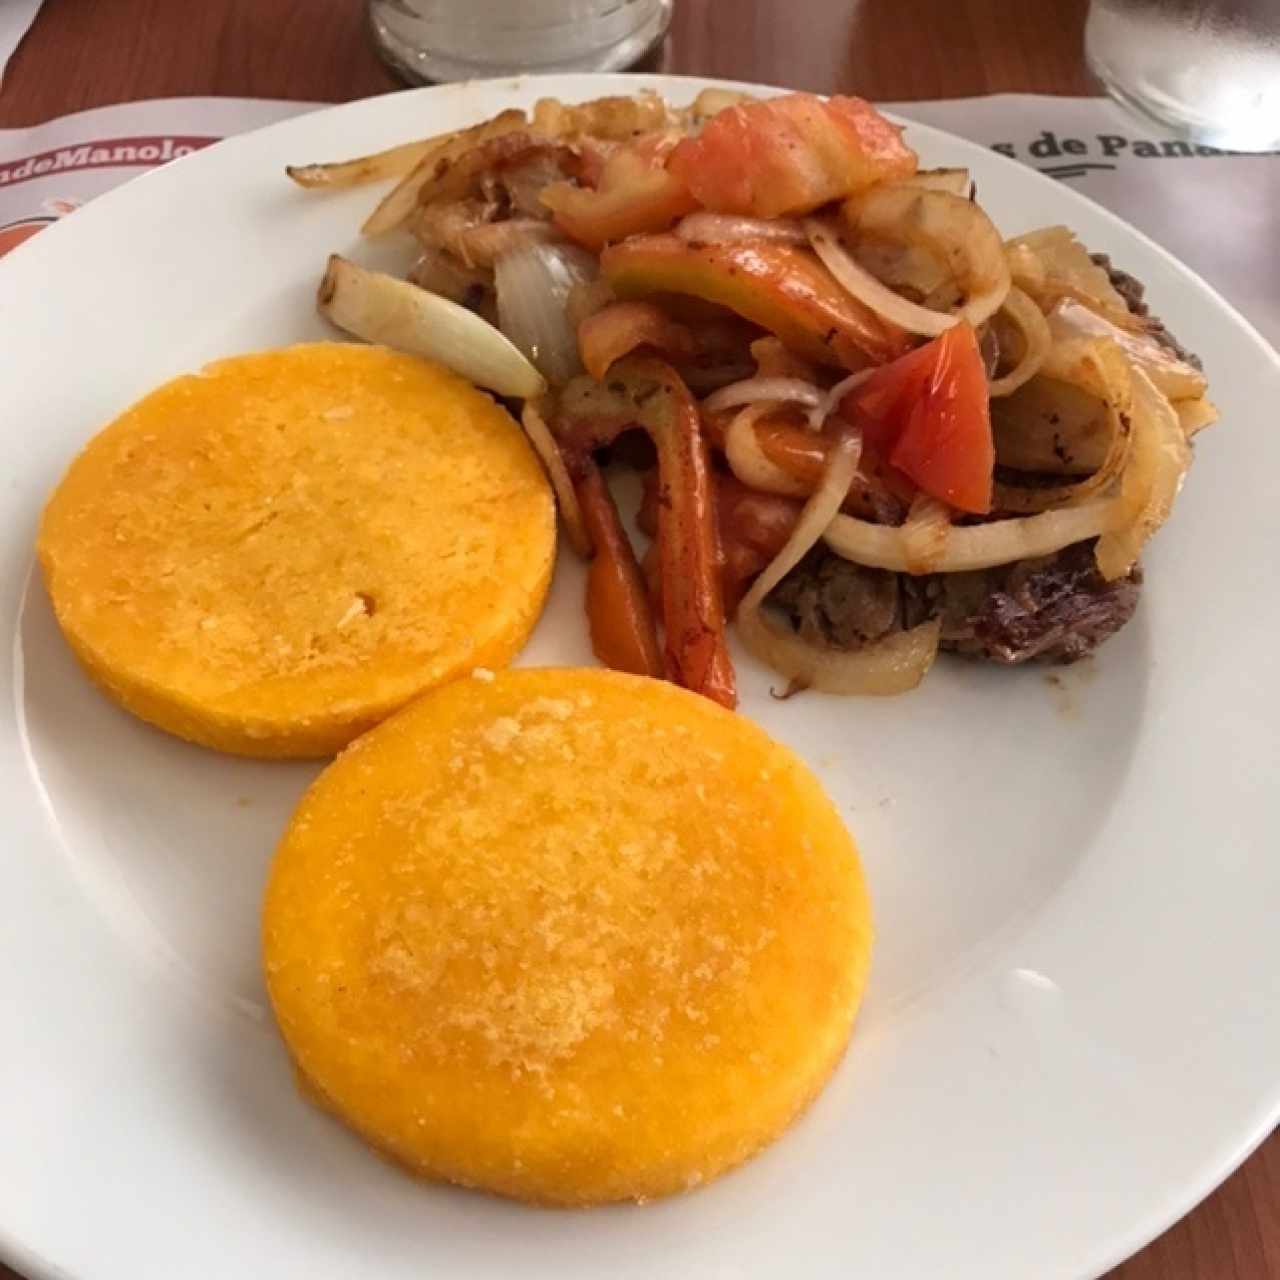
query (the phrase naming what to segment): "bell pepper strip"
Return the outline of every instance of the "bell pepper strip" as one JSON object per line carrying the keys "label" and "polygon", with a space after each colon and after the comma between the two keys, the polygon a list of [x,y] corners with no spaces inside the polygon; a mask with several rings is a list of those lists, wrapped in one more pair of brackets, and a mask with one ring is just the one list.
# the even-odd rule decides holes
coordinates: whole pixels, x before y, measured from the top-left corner
{"label": "bell pepper strip", "polygon": [[864,441],[925,493],[969,514],[986,514],[991,510],[995,460],[985,369],[974,330],[968,323],[956,324],[939,337],[878,370],[841,401],[841,415],[863,428]]}
{"label": "bell pepper strip", "polygon": [[666,158],[675,140],[658,135],[618,149],[605,160],[594,189],[567,182],[552,183],[540,192],[540,201],[551,210],[555,223],[572,239],[594,251],[632,235],[667,230],[698,206],[683,179],[666,169]]}
{"label": "bell pepper strip", "polygon": [[617,360],[643,346],[651,347],[674,360],[690,360],[697,354],[694,336],[687,327],[669,319],[659,307],[651,303],[634,301],[610,304],[581,322],[578,329],[579,350],[585,368],[596,380],[604,380],[610,366]]}
{"label": "bell pepper strip", "polygon": [[[784,412],[758,417],[751,426],[764,457],[808,492],[815,490],[821,481],[833,439],[829,432],[814,432]],[[903,517],[916,492],[916,486],[886,464],[884,458],[872,447],[864,443],[862,459],[841,510],[864,519],[895,524]],[[731,415],[704,415],[704,434],[712,447],[723,452]]]}
{"label": "bell pepper strip", "polygon": [[558,434],[570,453],[582,456],[612,441],[628,426],[641,426],[653,440],[658,456],[660,500],[659,516],[665,668],[669,679],[728,707],[736,706],[736,681],[727,646],[725,617],[718,572],[718,543],[709,457],[703,437],[697,404],[678,374],[666,362],[651,356],[629,356],[612,366],[607,385],[587,394],[563,395],[557,422]]}
{"label": "bell pepper strip", "polygon": [[645,470],[642,475],[642,499],[636,514],[636,526],[651,539],[656,540],[658,532],[659,492],[659,479],[656,467],[652,467]]}
{"label": "bell pepper strip", "polygon": [[545,401],[525,400],[521,415],[521,425],[541,463],[553,490],[566,537],[575,553],[587,561],[592,553],[592,545],[564,452],[554,437],[543,415],[546,408]]}
{"label": "bell pepper strip", "polygon": [[633,549],[623,529],[615,503],[597,466],[588,460],[575,490],[595,552],[587,573],[586,606],[593,650],[599,659],[613,669],[656,678],[663,676],[663,660],[647,588]]}
{"label": "bell pepper strip", "polygon": [[658,613],[662,613],[663,603],[661,581],[661,568],[662,560],[660,544],[655,530],[653,538],[641,562],[641,569],[647,588],[652,607]]}
{"label": "bell pepper strip", "polygon": [[[712,474],[720,547],[719,568],[724,604],[731,617],[752,582],[782,549],[798,521],[803,505],[802,501],[755,491],[725,473]],[[643,570],[655,608],[661,609],[662,595],[659,571],[660,547],[658,536],[659,493],[656,471],[645,476],[644,495],[636,523],[655,540],[645,558]]]}
{"label": "bell pepper strip", "polygon": [[715,477],[717,519],[721,548],[721,585],[726,607],[731,617],[754,581],[782,550],[799,520],[803,504],[799,501],[777,495],[757,493],[730,476],[719,474]]}
{"label": "bell pepper strip", "polygon": [[765,218],[802,214],[880,182],[907,179],[917,170],[917,155],[901,140],[901,131],[860,98],[837,96],[824,100],[808,93],[793,94],[732,106],[717,113],[698,134],[679,143],[667,164],[670,172],[682,179],[702,207],[718,212]]}
{"label": "bell pepper strip", "polygon": [[893,359],[908,350],[907,335],[848,294],[809,250],[785,245],[745,242],[696,246],[671,235],[637,237],[605,249],[600,258],[602,276],[619,298],[631,299],[666,293],[690,295],[726,307],[774,334],[790,349],[820,364],[856,370]]}

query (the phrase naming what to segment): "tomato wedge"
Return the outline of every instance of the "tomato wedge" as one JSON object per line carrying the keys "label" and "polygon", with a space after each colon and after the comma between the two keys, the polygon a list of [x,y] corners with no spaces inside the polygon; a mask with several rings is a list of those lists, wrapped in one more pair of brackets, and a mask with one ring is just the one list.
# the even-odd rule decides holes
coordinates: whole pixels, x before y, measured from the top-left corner
{"label": "tomato wedge", "polygon": [[991,510],[995,458],[985,369],[973,327],[960,322],[937,338],[875,371],[868,380],[845,396],[840,409],[845,417],[861,425],[867,442],[926,493],[965,513],[984,514]]}
{"label": "tomato wedge", "polygon": [[794,93],[762,101],[742,104],[718,112],[696,137],[683,140],[672,154],[667,169],[683,181],[701,206],[715,211],[766,218],[805,213],[833,200],[849,196],[877,182],[909,177],[917,168],[917,155],[901,141],[901,131],[860,98],[838,96],[825,100],[808,93]]}
{"label": "tomato wedge", "polygon": [[698,206],[683,179],[667,169],[667,160],[675,141],[667,136],[655,136],[618,149],[604,163],[595,189],[564,182],[553,183],[541,191],[538,199],[552,211],[555,223],[574,240],[594,251],[635,234],[665,231]]}

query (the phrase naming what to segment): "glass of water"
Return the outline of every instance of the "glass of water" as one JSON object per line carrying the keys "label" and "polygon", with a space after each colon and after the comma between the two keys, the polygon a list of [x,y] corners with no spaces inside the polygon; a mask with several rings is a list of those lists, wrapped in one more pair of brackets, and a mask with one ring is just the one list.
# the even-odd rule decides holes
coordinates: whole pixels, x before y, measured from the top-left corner
{"label": "glass of water", "polygon": [[1093,0],[1086,29],[1086,55],[1090,66],[1118,101],[1194,141],[1231,150],[1265,151],[1280,148],[1280,0]]}
{"label": "glass of water", "polygon": [[412,82],[445,81],[529,72],[616,71],[634,65],[662,40],[670,21],[673,0],[368,0],[372,32],[382,57],[401,75]]}

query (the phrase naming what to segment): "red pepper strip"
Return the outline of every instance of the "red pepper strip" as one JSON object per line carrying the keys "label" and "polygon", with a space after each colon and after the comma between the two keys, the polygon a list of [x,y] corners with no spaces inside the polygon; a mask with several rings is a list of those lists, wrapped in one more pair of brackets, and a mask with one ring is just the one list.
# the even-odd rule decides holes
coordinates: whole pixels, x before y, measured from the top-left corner
{"label": "red pepper strip", "polygon": [[588,569],[586,605],[593,650],[599,659],[613,669],[661,679],[664,670],[653,614],[643,576],[631,545],[621,525],[616,506],[600,472],[593,462],[587,462],[575,487],[585,524],[596,551]]}
{"label": "red pepper strip", "polygon": [[722,548],[722,589],[728,608],[734,612],[752,583],[784,547],[799,519],[803,503],[794,499],[755,492],[729,475],[716,475],[716,500],[719,535]]}
{"label": "red pepper strip", "polygon": [[718,542],[708,451],[702,436],[698,406],[678,374],[662,360],[647,356],[629,356],[612,366],[607,385],[588,388],[586,397],[563,396],[557,432],[570,450],[584,454],[611,441],[628,426],[639,425],[650,435],[657,449],[660,487],[659,538],[661,548],[666,671],[672,681],[731,708],[736,705],[736,683],[725,635],[725,617],[718,572]]}
{"label": "red pepper strip", "polygon": [[667,234],[635,236],[605,249],[600,256],[601,275],[621,300],[668,294],[690,296],[725,307],[778,337],[788,348],[815,363],[857,369],[891,360],[908,349],[908,335],[845,291],[810,250],[758,241],[698,246]]}
{"label": "red pepper strip", "polygon": [[[727,615],[731,616],[753,581],[782,549],[799,519],[803,503],[796,499],[757,492],[744,485],[731,475],[713,473],[720,552],[719,567],[722,593]],[[644,494],[636,524],[655,539],[641,569],[655,606],[660,609],[662,601],[661,584],[657,569],[659,494],[655,473],[649,473],[645,479]]]}

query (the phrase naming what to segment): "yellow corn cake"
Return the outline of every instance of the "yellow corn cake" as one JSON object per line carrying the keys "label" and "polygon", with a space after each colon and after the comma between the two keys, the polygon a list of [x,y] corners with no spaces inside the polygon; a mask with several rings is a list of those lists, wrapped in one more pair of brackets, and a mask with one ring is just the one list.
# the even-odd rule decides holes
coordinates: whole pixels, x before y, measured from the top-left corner
{"label": "yellow corn cake", "polygon": [[502,666],[522,647],[542,607],[554,564],[554,504],[539,464],[517,425],[496,402],[444,368],[382,348],[343,343],[318,343],[228,358],[163,385],[132,406],[90,442],[50,497],[39,531],[38,553],[59,625],[90,677],[128,710],[173,734],[231,753],[280,757],[329,755],[419,693],[479,666]]}
{"label": "yellow corn cake", "polygon": [[538,1203],[572,1205],[655,1197],[697,1186],[740,1162],[780,1134],[821,1088],[844,1050],[865,984],[872,937],[868,900],[854,844],[819,783],[799,758],[747,720],[671,684],[602,670],[523,669],[461,680],[425,695],[345,751],[307,792],[277,850],[264,905],[264,967],[275,1015],[308,1096],[319,1100],[382,1152],[423,1175]]}

